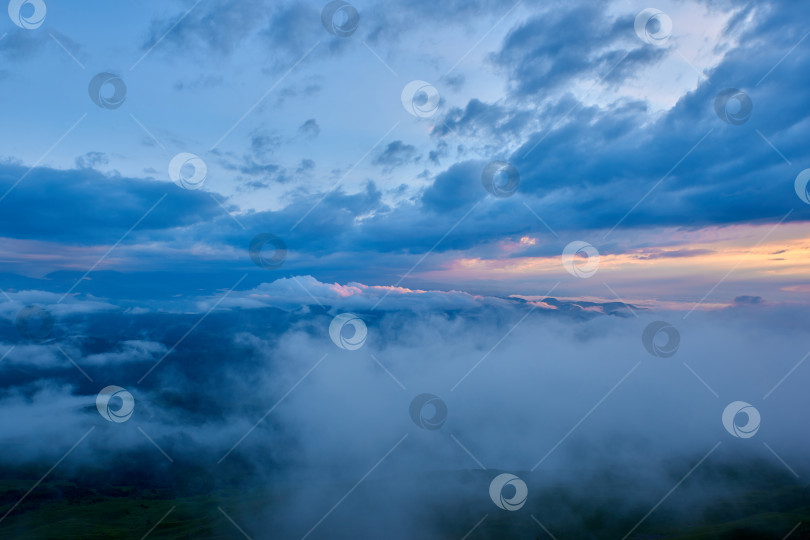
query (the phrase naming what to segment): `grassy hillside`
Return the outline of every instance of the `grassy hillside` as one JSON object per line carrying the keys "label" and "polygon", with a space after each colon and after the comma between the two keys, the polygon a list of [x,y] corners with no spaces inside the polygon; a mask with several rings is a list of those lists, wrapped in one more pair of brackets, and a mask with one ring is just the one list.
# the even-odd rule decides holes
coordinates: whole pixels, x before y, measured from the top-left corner
{"label": "grassy hillside", "polygon": [[[292,527],[298,535],[282,534],[270,524],[294,518],[283,514],[286,489],[262,486],[214,485],[204,473],[192,469],[168,481],[106,481],[94,473],[81,478],[56,475],[41,483],[0,525],[0,538],[97,540],[115,538],[142,538],[171,510],[148,537],[154,539],[218,539],[245,538],[217,508],[223,508],[255,540],[270,538],[300,538],[316,520],[307,519]],[[621,477],[603,476],[593,491],[565,485],[530,486],[530,497],[522,511],[506,512],[495,507],[485,494],[492,470],[431,474],[429,484],[461,487],[457,497],[445,497],[443,502],[427,504],[425,513],[413,517],[437,539],[485,539],[527,539],[549,538],[531,516],[537,517],[558,538],[622,538],[667,491],[661,490],[660,497],[629,502],[621,494],[624,488]],[[810,538],[810,490],[782,471],[757,462],[740,475],[739,468],[715,466],[697,472],[638,528],[630,538],[729,539],[781,539],[799,522],[804,523],[790,535],[791,539]],[[368,528],[364,522],[378,518],[373,511],[363,514],[362,502],[384,493],[389,480],[368,478],[311,538],[376,538],[384,535],[385,526]],[[0,488],[0,509],[4,514],[38,479],[28,471],[5,471]],[[339,515],[356,514],[350,531]],[[337,492],[347,492],[352,485],[331,486]],[[722,486],[716,494],[706,492],[706,486]],[[487,518],[470,533],[470,529],[486,514]],[[317,508],[312,511],[321,516],[328,508]],[[594,496],[600,494],[615,492],[615,496]]]}

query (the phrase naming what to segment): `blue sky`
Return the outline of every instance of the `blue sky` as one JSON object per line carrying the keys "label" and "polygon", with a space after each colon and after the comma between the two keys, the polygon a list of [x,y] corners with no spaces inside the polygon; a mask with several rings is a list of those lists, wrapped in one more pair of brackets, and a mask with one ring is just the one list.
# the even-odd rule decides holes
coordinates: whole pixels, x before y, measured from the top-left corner
{"label": "blue sky", "polygon": [[[8,289],[36,287],[55,291],[92,269],[81,289],[115,297],[110,287],[95,289],[94,276],[116,271],[132,284],[157,271],[168,286],[182,289],[185,274],[211,275],[210,290],[224,287],[244,269],[253,285],[281,277],[311,275],[320,281],[445,290],[456,287],[473,293],[540,295],[567,274],[554,261],[570,241],[588,241],[603,255],[603,273],[622,297],[693,304],[738,261],[746,259],[715,300],[727,304],[742,293],[796,302],[796,290],[807,290],[803,226],[810,212],[792,189],[794,177],[806,167],[807,105],[803,90],[809,58],[795,4],[774,2],[664,2],[658,7],[672,23],[671,35],[661,44],[646,43],[634,32],[634,20],[646,5],[635,2],[464,2],[356,3],[360,23],[349,37],[332,36],[321,23],[321,4],[249,1],[155,2],[115,5],[92,2],[49,5],[41,27],[20,29],[8,19],[2,28],[4,115],[1,217]],[[283,268],[257,277],[246,248],[258,233],[273,233],[288,244],[288,257]],[[187,191],[170,182],[168,164],[180,152],[200,156],[208,171],[200,190]],[[483,190],[480,174],[490,161],[510,162],[521,178],[516,194],[502,199]],[[715,111],[715,98],[726,88],[740,88],[753,104],[752,114],[741,126],[724,122]],[[126,87],[121,107],[106,110],[89,99],[88,84],[97,73],[115,73]],[[401,103],[403,89],[412,80],[426,81],[439,93],[436,110],[423,118],[409,113]],[[559,292],[564,297],[611,297],[597,280],[565,280]],[[781,266],[773,265],[774,241],[793,246]],[[705,270],[698,280],[673,260]],[[638,286],[637,274],[649,275],[649,287]]]}

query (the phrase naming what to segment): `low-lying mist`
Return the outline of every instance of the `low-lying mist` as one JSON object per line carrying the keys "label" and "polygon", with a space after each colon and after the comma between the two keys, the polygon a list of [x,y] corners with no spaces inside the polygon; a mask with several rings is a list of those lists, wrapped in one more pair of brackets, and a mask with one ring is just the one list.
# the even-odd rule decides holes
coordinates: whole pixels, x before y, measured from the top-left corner
{"label": "low-lying mist", "polygon": [[[157,490],[163,499],[209,496],[215,523],[210,526],[227,537],[237,534],[222,509],[253,538],[461,538],[533,538],[546,536],[588,538],[650,534],[719,519],[734,521],[752,513],[750,493],[780,491],[787,506],[808,507],[803,479],[808,473],[806,415],[810,374],[802,361],[810,348],[803,309],[764,303],[690,314],[641,310],[556,309],[515,300],[479,299],[465,305],[377,310],[333,303],[285,310],[270,306],[233,307],[212,312],[183,339],[202,314],[120,310],[74,312],[58,317],[50,339],[21,341],[12,320],[3,322],[3,349],[15,348],[3,359],[0,427],[5,443],[1,461],[6,478],[37,478],[66,455],[49,480],[111,490],[114,497],[128,499],[112,488],[127,486]],[[97,410],[96,394],[111,384],[131,392],[136,406],[129,420],[109,423]],[[501,473],[513,474],[528,487],[525,503],[515,512],[500,508],[490,494],[490,482]],[[749,403],[762,417],[753,437],[736,437],[723,424],[724,409],[735,400]],[[349,307],[368,331],[364,340],[352,324],[330,337],[330,323]],[[653,322],[665,321],[677,330],[677,347],[662,334],[644,345],[643,331]],[[26,511],[39,503],[33,494],[10,513],[5,524],[24,528]],[[6,490],[4,514],[25,490]],[[510,483],[501,493],[510,500],[517,489]],[[796,522],[785,516],[786,534]],[[747,424],[744,414],[733,425]]]}

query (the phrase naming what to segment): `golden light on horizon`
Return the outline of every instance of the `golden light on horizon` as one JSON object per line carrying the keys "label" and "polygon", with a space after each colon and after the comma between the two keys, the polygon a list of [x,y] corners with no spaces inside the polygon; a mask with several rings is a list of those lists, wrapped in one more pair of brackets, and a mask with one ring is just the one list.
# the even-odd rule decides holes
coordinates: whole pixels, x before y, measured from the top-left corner
{"label": "golden light on horizon", "polygon": [[520,256],[521,252],[537,248],[537,240],[526,235],[517,242],[502,244],[501,257],[460,257],[447,262],[443,267],[422,273],[423,277],[440,280],[516,282],[561,280],[583,291],[582,297],[593,295],[591,282],[608,283],[642,292],[645,286],[652,288],[655,296],[660,294],[661,282],[679,291],[695,290],[687,296],[701,297],[713,285],[727,278],[751,283],[754,288],[764,285],[776,286],[778,290],[802,294],[810,292],[810,230],[804,222],[776,226],[771,225],[716,227],[692,231],[672,230],[670,235],[656,231],[646,239],[644,247],[630,247],[619,253],[600,253],[598,271],[593,278],[573,282],[563,267],[560,255]]}

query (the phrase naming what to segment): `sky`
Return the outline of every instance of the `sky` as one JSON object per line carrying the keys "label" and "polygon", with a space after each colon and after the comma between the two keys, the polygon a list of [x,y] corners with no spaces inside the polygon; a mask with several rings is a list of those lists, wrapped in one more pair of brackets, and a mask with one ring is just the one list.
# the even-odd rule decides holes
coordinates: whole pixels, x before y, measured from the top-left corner
{"label": "sky", "polygon": [[[504,295],[542,295],[559,281],[558,295],[678,304],[686,311],[704,303],[730,305],[737,296],[750,295],[781,302],[805,302],[808,289],[804,227],[809,208],[793,188],[797,175],[808,166],[803,148],[808,126],[803,86],[807,56],[801,25],[792,24],[796,5],[680,2],[660,5],[672,27],[663,40],[642,40],[633,27],[643,5],[630,2],[537,3],[467,2],[357,5],[362,20],[347,37],[328,32],[314,3],[207,2],[50,5],[40,27],[25,30],[5,21],[0,46],[6,126],[2,142],[2,250],[6,288],[58,290],[82,278],[77,294],[125,295],[100,285],[103,273],[114,273],[130,284],[156,275],[179,295],[189,274],[212,290],[230,286],[244,271],[256,275],[247,247],[257,234],[277,235],[287,246],[286,261],[257,280],[310,275],[321,281]],[[589,279],[570,278],[559,261],[564,248],[574,241],[590,243],[601,256],[598,273]],[[509,163],[515,173],[516,189],[496,196],[486,190],[481,176],[490,162]],[[743,122],[729,123],[714,107],[727,88],[739,89],[753,107]],[[189,190],[171,180],[169,165],[178,154],[193,154],[205,168]],[[419,115],[401,104],[410,81],[428,83],[435,97]],[[89,93],[112,96],[113,83],[89,84],[98,73],[115,75],[123,93],[110,109],[95,104]],[[732,115],[741,103],[732,96],[727,105]]]}
{"label": "sky", "polygon": [[[521,472],[533,495],[554,482],[584,489],[571,470],[598,476],[607,470],[631,475],[619,496],[632,524],[719,440],[719,460],[764,459],[791,480],[809,473],[804,422],[810,279],[810,153],[810,41],[806,26],[810,5],[782,0],[577,1],[497,0],[302,2],[259,0],[146,0],[138,2],[12,0],[0,26],[0,378],[1,430],[14,446],[0,463],[51,465],[86,432],[87,441],[64,467],[110,466],[124,455],[147,467],[162,467],[165,455],[205,467],[211,476],[248,474],[284,485],[312,479],[269,517],[241,516],[256,531],[272,523],[288,536],[341,537],[366,511],[358,501],[342,512],[326,512],[382,455],[394,457],[378,472],[397,481],[395,511],[367,493],[360,499],[380,517],[369,528],[397,523],[404,538],[434,533],[433,525],[403,524],[426,497],[440,506],[442,493],[425,494],[412,473],[475,469]],[[764,419],[755,447],[724,432],[719,415],[735,399],[756,404]],[[128,389],[137,405],[131,422],[107,423],[95,411],[96,396],[108,384]],[[434,436],[405,413],[416,395],[440,395],[451,414]],[[369,334],[357,352],[340,345],[327,328],[342,313],[359,313]],[[677,328],[676,357],[665,360],[643,331],[662,319]],[[467,484],[446,489],[478,500]],[[38,316],[45,329],[29,329]]]}

